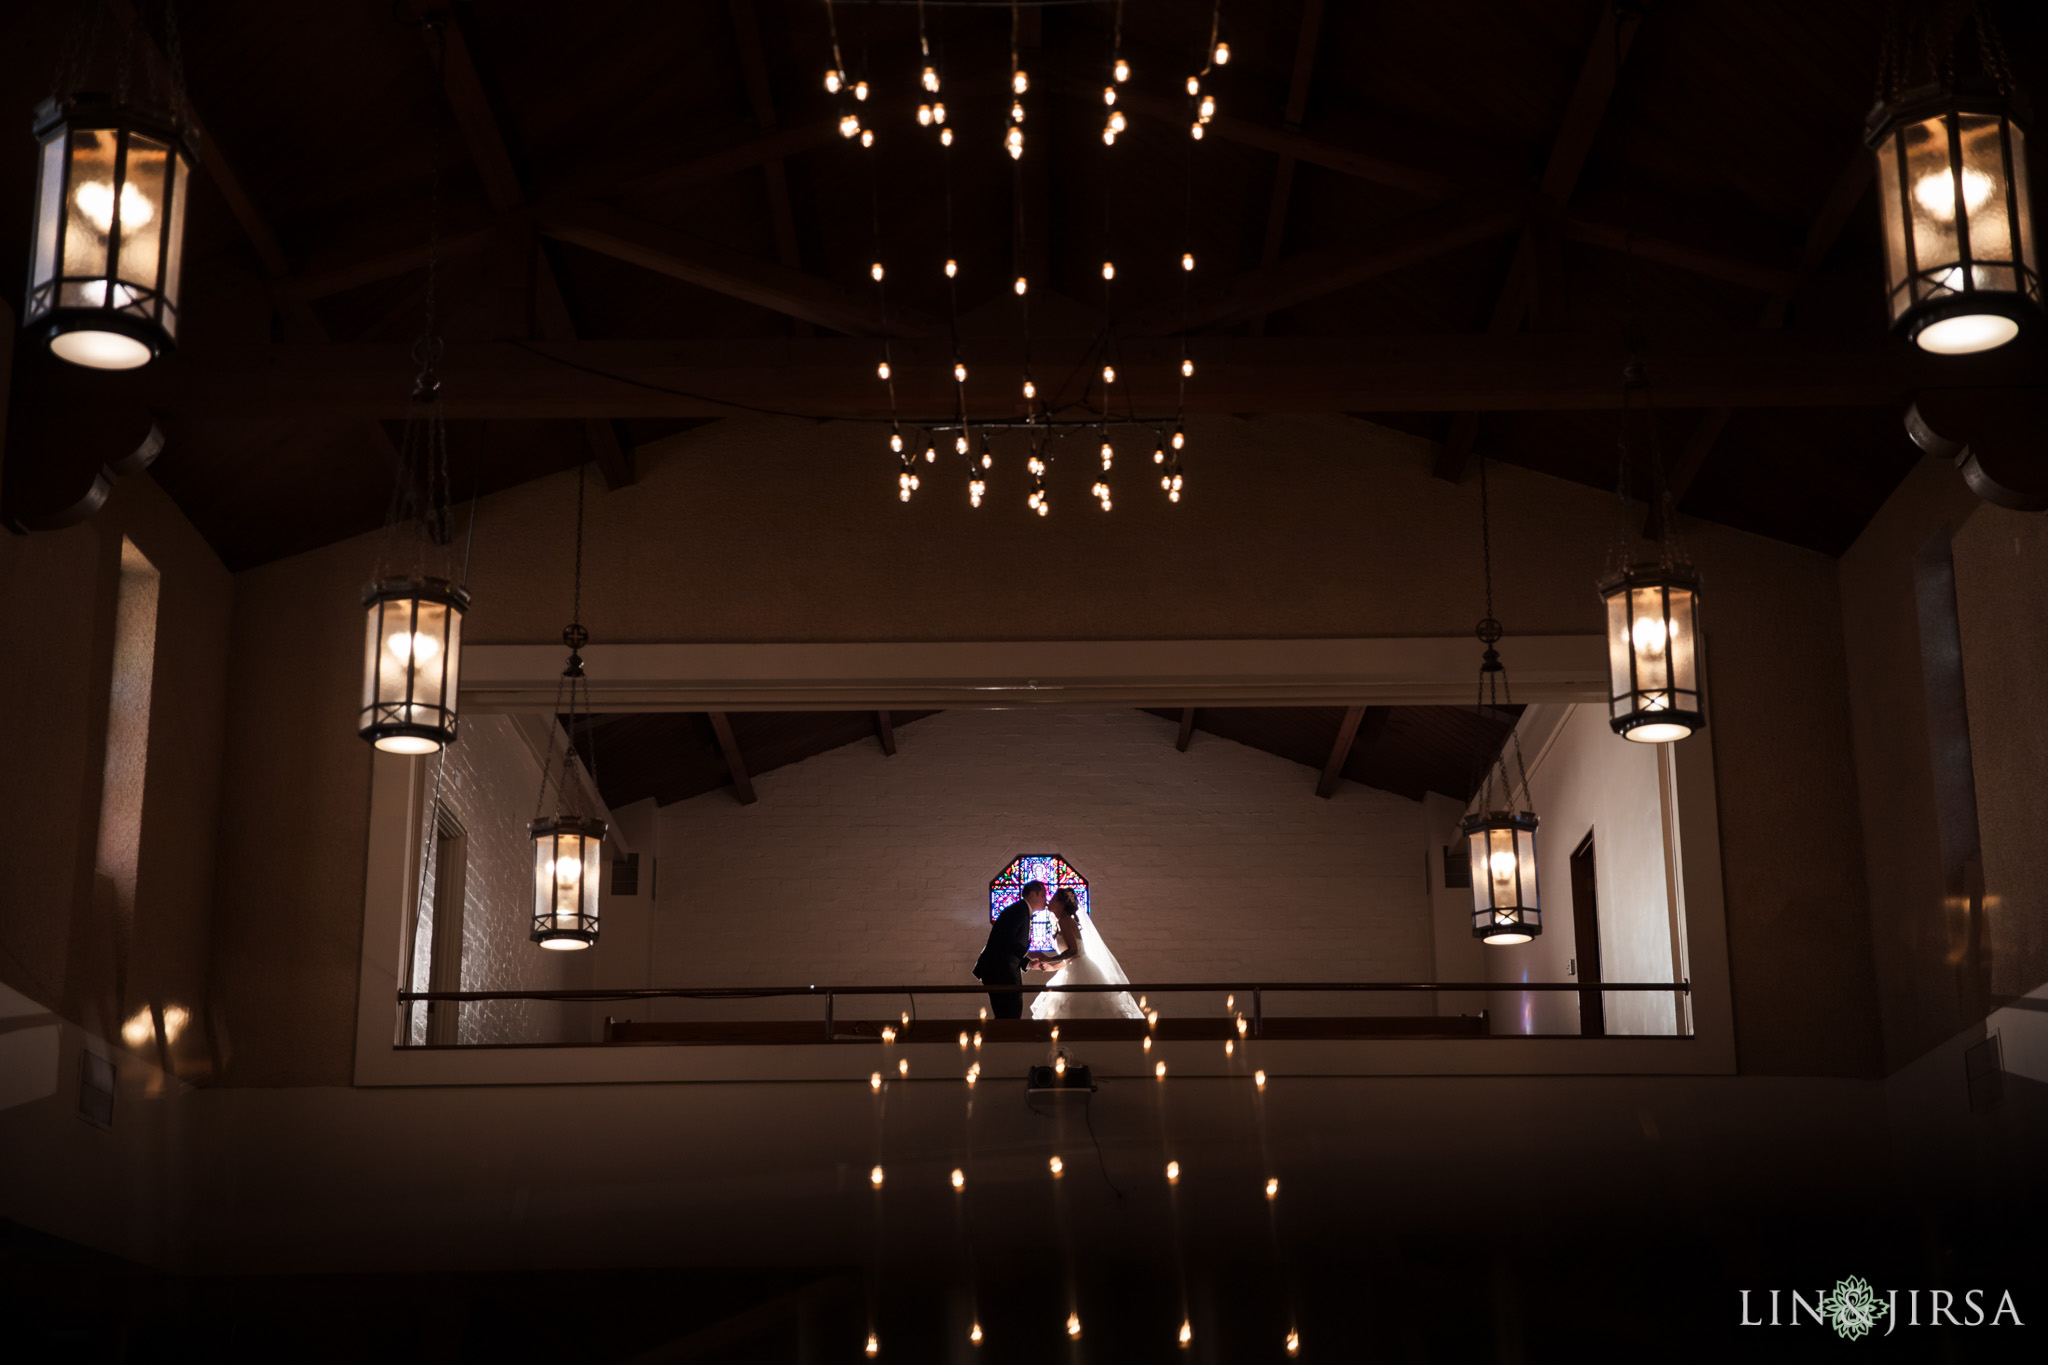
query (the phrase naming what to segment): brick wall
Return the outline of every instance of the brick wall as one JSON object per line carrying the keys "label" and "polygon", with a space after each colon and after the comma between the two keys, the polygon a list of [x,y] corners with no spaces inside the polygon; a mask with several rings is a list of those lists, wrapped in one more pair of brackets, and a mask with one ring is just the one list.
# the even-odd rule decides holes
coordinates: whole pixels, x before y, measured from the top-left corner
{"label": "brick wall", "polygon": [[[758,804],[742,807],[724,790],[661,809],[658,822],[659,896],[653,907],[651,978],[655,984],[963,983],[986,934],[988,880],[1018,853],[1061,852],[1089,879],[1098,929],[1133,980],[1428,978],[1429,932],[1421,803],[1348,783],[1329,801],[1314,796],[1315,774],[1303,766],[1203,733],[1177,753],[1174,723],[1131,710],[949,711],[898,730],[899,754],[886,759],[875,744],[859,743],[757,778]],[[726,1004],[632,1008],[636,1017],[730,1016],[744,1011]],[[811,1010],[769,1000],[745,1011],[759,1017],[802,1017]],[[959,997],[925,1004],[933,1014],[958,1015],[980,1002]],[[1413,1001],[1387,1001],[1380,1012],[1428,1012]],[[1333,1003],[1298,999],[1291,1012],[1315,1012]],[[867,1007],[871,1018],[902,1007],[890,1000]]]}

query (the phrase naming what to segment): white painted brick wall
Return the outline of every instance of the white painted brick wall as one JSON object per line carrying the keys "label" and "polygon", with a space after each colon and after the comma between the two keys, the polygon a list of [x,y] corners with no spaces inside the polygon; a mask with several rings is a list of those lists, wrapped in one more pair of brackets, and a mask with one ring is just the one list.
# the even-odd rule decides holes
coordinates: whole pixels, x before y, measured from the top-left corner
{"label": "white painted brick wall", "polygon": [[[896,757],[862,742],[756,778],[759,803],[742,808],[725,789],[659,811],[651,985],[963,983],[987,933],[987,883],[1015,854],[1061,852],[1089,879],[1098,928],[1133,980],[1427,980],[1429,931],[1421,803],[1348,783],[1329,801],[1314,796],[1315,774],[1305,767],[1198,731],[1187,754],[1174,750],[1175,723],[1131,710],[947,711],[899,730]],[[803,1017],[813,1011],[773,1002],[629,1008],[633,1017]],[[1384,1013],[1429,1013],[1415,998],[1348,1003]],[[931,1014],[960,1015],[981,1002],[960,996],[926,1003]],[[1333,1001],[1273,1002],[1272,1012],[1316,1012]],[[870,1018],[902,1007],[889,1000],[866,1007]]]}

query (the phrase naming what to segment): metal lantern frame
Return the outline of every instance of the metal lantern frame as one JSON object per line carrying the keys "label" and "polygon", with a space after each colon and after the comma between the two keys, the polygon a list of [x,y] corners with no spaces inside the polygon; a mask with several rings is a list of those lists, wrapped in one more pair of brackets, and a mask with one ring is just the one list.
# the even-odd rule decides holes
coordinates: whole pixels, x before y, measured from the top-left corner
{"label": "metal lantern frame", "polygon": [[[366,621],[363,697],[358,734],[383,751],[404,754],[433,753],[457,738],[461,632],[469,601],[467,591],[441,577],[402,577],[374,580],[363,592]],[[420,630],[425,616],[429,631]]]}
{"label": "metal lantern frame", "polygon": [[[1894,330],[1924,348],[1945,354],[1990,349],[2043,322],[2043,296],[2033,230],[2024,128],[2015,117],[2014,100],[1992,84],[1966,88],[1942,83],[1925,86],[1878,104],[1867,120],[1867,143],[1874,151],[1887,263],[1888,308]],[[1966,317],[1995,317],[2011,321],[2013,330],[1972,344],[1942,343],[1939,324]]]}
{"label": "metal lantern frame", "polygon": [[[588,948],[596,943],[599,936],[602,848],[609,826],[602,820],[570,814],[533,820],[529,828],[532,843],[535,897],[530,938],[544,948],[567,950]],[[561,869],[566,865],[574,870],[565,878]]]}
{"label": "metal lantern frame", "polygon": [[1687,736],[1706,725],[1700,681],[1700,574],[1688,564],[1660,561],[1632,564],[1604,578],[1598,586],[1606,609],[1610,670],[1609,716],[1611,728],[1620,736],[1641,742],[1670,742]]}
{"label": "metal lantern frame", "polygon": [[[188,185],[197,157],[179,124],[143,114],[99,95],[75,94],[38,105],[33,128],[39,146],[36,212],[22,325],[61,358],[90,368],[131,369],[175,348]],[[101,233],[77,197],[84,184],[80,171],[95,160],[111,165],[107,228]],[[64,340],[102,332],[135,342],[148,353],[130,365],[110,356],[95,362]],[[132,221],[131,202],[146,203],[151,215],[146,225]],[[161,173],[147,172],[143,158],[161,155]],[[98,241],[80,246],[81,232],[92,232]]]}
{"label": "metal lantern frame", "polygon": [[[1536,839],[1540,819],[1530,810],[1484,810],[1467,816],[1461,826],[1468,843],[1473,900],[1472,925],[1473,935],[1488,945],[1507,946],[1528,942],[1543,933]],[[1504,855],[1512,860],[1511,876],[1495,877],[1493,860]]]}

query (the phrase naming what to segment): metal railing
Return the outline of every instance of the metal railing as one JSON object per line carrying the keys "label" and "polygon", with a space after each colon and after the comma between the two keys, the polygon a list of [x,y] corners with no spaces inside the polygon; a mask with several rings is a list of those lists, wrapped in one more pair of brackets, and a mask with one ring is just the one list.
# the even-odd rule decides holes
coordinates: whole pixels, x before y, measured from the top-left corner
{"label": "metal railing", "polygon": [[672,999],[699,1000],[746,1000],[776,998],[823,999],[827,1037],[832,1038],[836,1003],[839,997],[901,996],[907,999],[913,1021],[919,996],[984,995],[1031,992],[1062,993],[1124,993],[1146,996],[1237,994],[1250,997],[1252,1033],[1262,1032],[1264,995],[1271,993],[1435,994],[1445,992],[1585,993],[1650,992],[1690,996],[1690,980],[1675,982],[1632,983],[1528,982],[1244,982],[1240,981],[1100,984],[1051,986],[1034,984],[956,984],[603,988],[568,990],[446,991],[400,991],[395,998],[402,1008],[418,1001],[463,1003],[516,1000],[592,1003]]}

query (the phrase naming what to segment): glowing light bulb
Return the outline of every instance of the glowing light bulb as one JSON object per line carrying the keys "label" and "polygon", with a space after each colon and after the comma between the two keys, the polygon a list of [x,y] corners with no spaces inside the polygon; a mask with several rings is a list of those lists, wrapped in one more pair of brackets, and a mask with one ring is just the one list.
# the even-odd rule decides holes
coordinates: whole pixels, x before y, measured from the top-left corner
{"label": "glowing light bulb", "polygon": [[871,1185],[875,1188],[881,1188],[884,1182],[884,1171],[882,1165],[878,1164],[872,1168],[870,1175]]}
{"label": "glowing light bulb", "polygon": [[1116,131],[1111,128],[1105,127],[1101,138],[1106,146],[1113,146],[1116,139]]}
{"label": "glowing light bulb", "polygon": [[879,1352],[878,1338],[872,1333],[868,1337],[865,1349],[865,1355],[871,1358],[877,1356]]}
{"label": "glowing light bulb", "polygon": [[1204,128],[1200,123],[1196,123],[1191,126],[1191,137],[1195,140],[1202,140],[1204,137]]}
{"label": "glowing light bulb", "polygon": [[1651,655],[1663,654],[1668,638],[1667,629],[1663,621],[1656,617],[1638,617],[1633,624],[1631,632],[1636,651]]}
{"label": "glowing light bulb", "polygon": [[1041,500],[1037,508],[1037,514],[1042,517],[1049,515],[1049,501]]}
{"label": "glowing light bulb", "polygon": [[899,488],[903,493],[907,494],[911,487],[911,476],[907,471],[899,474]]}
{"label": "glowing light bulb", "polygon": [[1070,1313],[1066,1326],[1070,1339],[1078,1339],[1081,1335],[1082,1329],[1080,1320],[1077,1313]]}
{"label": "glowing light bulb", "polygon": [[1245,1037],[1248,1030],[1248,1022],[1241,1013],[1237,1015],[1235,1020],[1237,1032],[1240,1038]]}
{"label": "glowing light bulb", "polygon": [[1267,1180],[1265,1187],[1266,1197],[1270,1200],[1276,1199],[1279,1189],[1279,1182],[1276,1176]]}
{"label": "glowing light bulb", "polygon": [[966,1083],[970,1088],[974,1087],[978,1079],[978,1072],[971,1069],[965,1076]]}
{"label": "glowing light bulb", "polygon": [[949,279],[956,278],[958,271],[957,260],[949,258],[945,263],[944,270],[945,275]]}
{"label": "glowing light bulb", "polygon": [[981,455],[981,465],[984,469],[989,468],[992,464],[992,457],[985,449]]}
{"label": "glowing light bulb", "polygon": [[1166,1077],[1167,1071],[1167,1067],[1165,1062],[1162,1060],[1155,1064],[1155,1078],[1162,1082]]}
{"label": "glowing light bulb", "polygon": [[1169,501],[1176,503],[1180,500],[1180,493],[1178,489],[1169,490]]}
{"label": "glowing light bulb", "polygon": [[883,281],[885,272],[882,262],[877,261],[871,265],[871,277],[877,282]]}
{"label": "glowing light bulb", "polygon": [[933,112],[930,104],[920,104],[917,113],[917,120],[921,126],[931,126],[933,119]]}
{"label": "glowing light bulb", "polygon": [[1058,1026],[1056,1024],[1051,1027],[1050,1037],[1053,1042],[1057,1042],[1060,1035]]}
{"label": "glowing light bulb", "polygon": [[1219,66],[1228,64],[1230,57],[1230,49],[1227,42],[1219,42],[1214,49],[1213,59],[1215,64]]}
{"label": "glowing light bulb", "polygon": [[829,93],[836,93],[842,88],[842,79],[841,74],[837,69],[827,70],[824,79],[824,85]]}
{"label": "glowing light bulb", "polygon": [[[896,1028],[884,1025],[880,1032],[881,1041],[885,1044],[892,1044],[896,1037]],[[905,474],[906,479],[911,476]]]}
{"label": "glowing light bulb", "polygon": [[968,1049],[969,1045],[969,1035],[966,1031],[962,1031],[959,1035],[958,1042],[960,1049],[964,1051]]}
{"label": "glowing light bulb", "polygon": [[434,659],[440,648],[440,642],[433,636],[421,633],[401,632],[387,637],[386,648],[401,661],[416,659],[424,665]]}
{"label": "glowing light bulb", "polygon": [[1286,1354],[1290,1357],[1298,1356],[1300,1343],[1298,1331],[1290,1330],[1285,1339],[1285,1346]]}
{"label": "glowing light bulb", "polygon": [[1190,251],[1189,253],[1184,253],[1181,259],[1181,264],[1184,271],[1192,272],[1195,267],[1195,259]]}
{"label": "glowing light bulb", "polygon": [[869,90],[868,84],[864,79],[856,83],[853,90],[855,97],[858,101],[864,101],[868,98]]}
{"label": "glowing light bulb", "polygon": [[1026,112],[1020,102],[1013,102],[1010,112],[1010,116],[1014,124],[1020,124],[1025,120]]}
{"label": "glowing light bulb", "polygon": [[927,92],[936,93],[940,90],[940,78],[933,67],[927,66],[923,69],[921,80],[924,88]]}
{"label": "glowing light bulb", "polygon": [[1177,493],[1182,488],[1182,477],[1179,473],[1175,473],[1172,477],[1171,484],[1171,490]]}
{"label": "glowing light bulb", "polygon": [[861,141],[864,148],[871,148],[874,144],[875,139],[872,130],[863,130],[861,134]]}
{"label": "glowing light bulb", "polygon": [[1191,1322],[1184,1319],[1179,1332],[1178,1339],[1180,1345],[1185,1348],[1191,1344],[1192,1337]]}
{"label": "glowing light bulb", "polygon": [[967,453],[968,445],[968,439],[964,433],[957,436],[955,442],[956,454],[963,455]]}
{"label": "glowing light bulb", "polygon": [[1020,95],[1028,90],[1029,84],[1027,72],[1019,68],[1013,74],[1011,84],[1014,93]]}
{"label": "glowing light bulb", "polygon": [[1165,457],[1163,449],[1155,447],[1153,458],[1154,464],[1164,464]]}
{"label": "glowing light bulb", "polygon": [[1128,80],[1130,75],[1130,66],[1126,60],[1118,57],[1115,61],[1113,68],[1114,79],[1118,82],[1124,82]]}
{"label": "glowing light bulb", "polygon": [[977,1322],[972,1327],[969,1340],[972,1344],[979,1345],[983,1338],[982,1331]]}
{"label": "glowing light bulb", "polygon": [[1508,851],[1498,851],[1491,854],[1488,861],[1489,869],[1494,880],[1504,881],[1512,879],[1517,867],[1515,855]]}
{"label": "glowing light bulb", "polygon": [[1055,1059],[1054,1071],[1056,1076],[1064,1076],[1066,1069],[1066,1065],[1064,1057],[1060,1057]]}
{"label": "glowing light bulb", "polygon": [[899,1076],[903,1076],[907,1077],[908,1067],[908,1063],[907,1058],[900,1059],[898,1064]]}
{"label": "glowing light bulb", "polygon": [[[887,360],[877,364],[877,372],[878,378],[887,381],[891,375],[891,369]],[[900,450],[900,438],[894,438],[894,449]]]}
{"label": "glowing light bulb", "polygon": [[1181,1171],[1180,1164],[1176,1161],[1169,1161],[1166,1166],[1165,1173],[1169,1184],[1177,1184]]}
{"label": "glowing light bulb", "polygon": [[900,1014],[900,1024],[906,1028],[911,1024],[911,1015],[906,1011]]}
{"label": "glowing light bulb", "polygon": [[1189,96],[1194,96],[1200,94],[1200,82],[1198,77],[1190,75],[1186,82],[1186,89]]}
{"label": "glowing light bulb", "polygon": [[859,120],[854,114],[843,115],[838,126],[844,138],[852,138],[860,132]]}
{"label": "glowing light bulb", "polygon": [[1181,371],[1184,377],[1191,377],[1194,372],[1194,367],[1191,359],[1184,358],[1181,365]]}
{"label": "glowing light bulb", "polygon": [[1106,280],[1113,280],[1115,276],[1115,267],[1112,261],[1104,261],[1102,268],[1102,277]]}
{"label": "glowing light bulb", "polygon": [[986,1022],[988,1018],[988,1010],[985,1006],[978,1009],[978,1022]]}
{"label": "glowing light bulb", "polygon": [[1028,281],[1025,276],[1021,275],[1016,278],[1013,286],[1013,290],[1016,295],[1023,296],[1028,293]]}
{"label": "glowing light bulb", "polygon": [[961,1169],[955,1168],[951,1173],[951,1183],[953,1188],[957,1190],[964,1188],[965,1180],[964,1174]]}
{"label": "glowing light bulb", "polygon": [[1105,384],[1111,384],[1115,382],[1116,376],[1116,371],[1112,365],[1105,365],[1102,370],[1102,379]]}
{"label": "glowing light bulb", "polygon": [[1177,429],[1171,439],[1172,448],[1177,451],[1184,448],[1185,442],[1184,429]]}
{"label": "glowing light bulb", "polygon": [[1022,387],[1023,396],[1027,399],[1033,399],[1036,395],[1036,390],[1034,382],[1027,377]]}
{"label": "glowing light bulb", "polygon": [[1234,1048],[1235,1040],[1226,1040],[1225,1049],[1226,1057],[1234,1055]]}
{"label": "glowing light bulb", "polygon": [[950,147],[953,141],[953,134],[950,127],[942,127],[940,134],[940,139],[943,146]]}
{"label": "glowing light bulb", "polygon": [[1108,121],[1108,125],[1111,131],[1118,133],[1125,131],[1128,123],[1122,111],[1116,111],[1111,114]]}
{"label": "glowing light bulb", "polygon": [[1153,1039],[1148,1035],[1143,1040],[1142,1047],[1145,1052],[1149,1053],[1153,1045]]}
{"label": "glowing light bulb", "polygon": [[1213,96],[1204,96],[1198,107],[1199,117],[1205,122],[1214,117],[1216,110],[1216,104]]}
{"label": "glowing light bulb", "polygon": [[[115,199],[112,182],[95,180],[79,184],[74,192],[74,201],[101,234],[108,234],[113,227],[115,216]],[[119,200],[119,217],[123,232],[129,232],[147,225],[154,218],[154,206],[132,181],[123,184]]]}
{"label": "glowing light bulb", "polygon": [[1100,446],[1100,455],[1102,462],[1102,466],[1105,471],[1111,468],[1114,454],[1112,445],[1106,441]]}
{"label": "glowing light bulb", "polygon": [[883,1079],[881,1073],[878,1071],[871,1074],[870,1082],[872,1091],[878,1092],[881,1088]]}
{"label": "glowing light bulb", "polygon": [[1149,1026],[1156,1027],[1160,1018],[1158,1010],[1150,1010],[1147,1016]]}
{"label": "glowing light bulb", "polygon": [[1049,1169],[1052,1176],[1057,1179],[1063,1175],[1064,1165],[1062,1158],[1054,1154],[1049,1161]]}
{"label": "glowing light bulb", "polygon": [[1145,1009],[1147,1005],[1146,996],[1142,995],[1138,999],[1138,1005],[1141,1010]]}
{"label": "glowing light bulb", "polygon": [[1013,127],[1006,137],[1006,147],[1013,160],[1021,158],[1023,147],[1023,137],[1021,129]]}
{"label": "glowing light bulb", "polygon": [[1256,1087],[1261,1090],[1264,1090],[1267,1080],[1267,1075],[1263,1069],[1255,1071],[1254,1078]]}
{"label": "glowing light bulb", "polygon": [[936,459],[936,451],[934,447],[928,444],[924,453],[924,457],[927,463],[935,463]]}
{"label": "glowing light bulb", "polygon": [[961,363],[956,363],[953,370],[956,382],[963,382],[967,376],[966,367]]}
{"label": "glowing light bulb", "polygon": [[155,1026],[149,1006],[145,1006],[123,1023],[121,1031],[123,1039],[131,1048],[142,1048],[154,1038]]}
{"label": "glowing light bulb", "polygon": [[1103,90],[1103,99],[1106,106],[1113,106],[1116,101],[1116,93],[1113,86],[1105,86]]}
{"label": "glowing light bulb", "polygon": [[935,122],[942,125],[946,123],[946,107],[943,102],[935,102],[933,106],[933,117]]}

